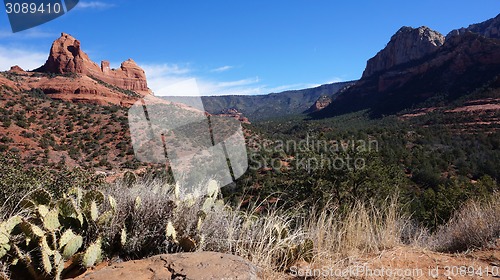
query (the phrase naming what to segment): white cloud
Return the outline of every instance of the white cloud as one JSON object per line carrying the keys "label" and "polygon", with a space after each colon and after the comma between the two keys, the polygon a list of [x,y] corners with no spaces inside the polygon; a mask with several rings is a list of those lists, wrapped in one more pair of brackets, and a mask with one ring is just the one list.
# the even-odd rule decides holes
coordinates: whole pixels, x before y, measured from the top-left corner
{"label": "white cloud", "polygon": [[146,65],[141,65],[142,67],[145,71],[149,78],[152,78],[168,76],[175,76],[187,74],[191,72],[191,70],[187,67],[183,67],[176,64],[161,64],[157,65],[151,64],[144,64]]}
{"label": "white cloud", "polygon": [[158,92],[157,95],[166,96],[200,96],[200,89],[195,78],[190,78],[190,79],[174,81],[174,80],[169,81],[169,84],[165,83],[162,87],[158,88]]}
{"label": "white cloud", "polygon": [[222,73],[220,72],[225,72],[234,68],[235,67],[227,65],[225,66],[219,67],[211,70],[211,72]]}
{"label": "white cloud", "polygon": [[85,1],[83,2],[79,2],[76,8],[81,9],[104,9],[114,7],[114,5],[112,4],[107,3],[98,1],[91,1],[89,2]]}
{"label": "white cloud", "polygon": [[[265,84],[257,77],[225,81],[216,80],[195,75],[195,71],[186,66],[182,66],[175,64],[148,64],[140,66],[145,70],[148,81],[148,85],[157,96],[178,96],[221,95],[251,95],[264,94],[315,87],[320,85],[300,83],[271,87]],[[339,79],[335,79],[331,82],[339,81]]]}
{"label": "white cloud", "polygon": [[345,80],[339,77],[335,77],[333,78],[327,82],[326,83],[326,84],[337,83],[345,81]]}
{"label": "white cloud", "polygon": [[47,53],[43,52],[38,52],[30,51],[12,47],[4,47],[0,46],[0,71],[9,70],[11,66],[18,65],[25,70],[32,70],[37,68],[43,65],[47,58]]}

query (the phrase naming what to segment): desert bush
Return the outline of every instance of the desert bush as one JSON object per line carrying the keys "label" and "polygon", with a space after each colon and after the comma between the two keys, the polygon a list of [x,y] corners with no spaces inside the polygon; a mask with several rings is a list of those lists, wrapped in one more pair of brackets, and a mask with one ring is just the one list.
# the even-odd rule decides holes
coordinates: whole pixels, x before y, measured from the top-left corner
{"label": "desert bush", "polygon": [[65,192],[74,187],[85,189],[94,189],[103,188],[106,184],[104,178],[94,174],[90,171],[79,168],[69,169],[64,169],[60,171],[55,171],[48,168],[40,167],[29,168],[23,165],[18,157],[13,154],[0,155],[0,217],[7,218],[15,212],[20,210],[19,202],[30,192],[38,188],[42,188],[48,191],[53,195],[55,199],[61,198]]}
{"label": "desert bush", "polygon": [[483,248],[487,246],[498,238],[500,238],[500,193],[496,193],[490,198],[484,201],[478,201],[472,200],[465,203],[452,217],[449,222],[438,229],[432,237],[430,247],[435,250],[443,252],[462,252],[471,249]]}
{"label": "desert bush", "polygon": [[[156,254],[167,252],[167,247],[165,231],[168,221],[172,216],[174,206],[170,186],[157,181],[152,181],[146,180],[131,185],[129,181],[125,182],[118,182],[111,187],[105,192],[116,198],[116,212],[111,223],[107,226],[101,229],[103,233],[110,240],[110,246],[107,250],[126,259],[138,259]],[[128,238],[125,246],[119,246],[120,241],[112,238],[120,234],[124,227]]]}

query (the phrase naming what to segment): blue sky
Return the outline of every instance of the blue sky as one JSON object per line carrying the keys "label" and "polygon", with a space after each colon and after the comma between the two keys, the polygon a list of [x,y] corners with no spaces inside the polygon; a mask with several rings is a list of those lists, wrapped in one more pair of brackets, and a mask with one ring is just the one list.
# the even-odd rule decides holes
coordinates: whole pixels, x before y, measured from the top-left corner
{"label": "blue sky", "polygon": [[33,29],[14,34],[10,30],[6,13],[0,11],[0,70],[5,70],[12,65],[17,64],[26,69],[32,69],[44,63],[51,44],[63,32],[71,34],[81,41],[83,50],[95,61],[108,60],[117,68],[121,62],[131,57],[146,70],[151,88],[157,93],[165,94],[170,92],[173,84],[190,86],[195,80],[202,94],[261,94],[313,86],[336,81],[358,79],[361,75],[367,60],[383,48],[393,34],[403,25],[416,27],[425,25],[444,34],[456,28],[463,27],[494,17],[500,12],[500,0],[464,1],[395,1],[271,0],[251,0],[174,1],[170,0],[154,1],[121,0],[105,1],[81,1],[76,9],[53,21]]}

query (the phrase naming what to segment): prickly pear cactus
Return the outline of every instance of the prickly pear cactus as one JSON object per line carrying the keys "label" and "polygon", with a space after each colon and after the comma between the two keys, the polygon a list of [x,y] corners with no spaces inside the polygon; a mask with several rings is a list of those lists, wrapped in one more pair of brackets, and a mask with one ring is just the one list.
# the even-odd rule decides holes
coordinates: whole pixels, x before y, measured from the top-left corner
{"label": "prickly pear cactus", "polygon": [[22,223],[22,218],[18,216],[14,216],[7,220],[8,221],[2,222],[0,224],[0,259],[2,259],[11,249],[10,241],[12,233],[15,227]]}
{"label": "prickly pear cactus", "polygon": [[[25,266],[34,279],[61,279],[65,271],[65,260],[81,261],[82,266],[89,267],[94,265],[102,259],[102,239],[97,235],[87,242],[92,242],[87,247],[83,236],[87,234],[90,228],[96,228],[99,223],[107,223],[112,220],[117,206],[113,197],[107,197],[99,191],[84,191],[78,188],[72,188],[60,200],[54,200],[46,190],[35,190],[20,204],[25,208],[27,213],[25,217],[15,216],[6,221],[0,222],[0,261],[14,266],[20,264]],[[101,214],[99,209],[105,202],[109,203],[111,210]],[[122,231],[122,243],[126,243],[126,232]]]}
{"label": "prickly pear cactus", "polygon": [[102,248],[102,243],[101,239],[98,239],[95,243],[91,244],[87,249],[84,254],[81,261],[82,266],[87,267],[87,268],[92,267],[96,264],[102,260],[102,251],[101,246]]}
{"label": "prickly pear cactus", "polygon": [[66,260],[68,260],[75,255],[82,246],[83,244],[83,237],[75,234],[73,232],[70,228],[64,232],[59,240],[59,250],[62,250],[62,257]]}

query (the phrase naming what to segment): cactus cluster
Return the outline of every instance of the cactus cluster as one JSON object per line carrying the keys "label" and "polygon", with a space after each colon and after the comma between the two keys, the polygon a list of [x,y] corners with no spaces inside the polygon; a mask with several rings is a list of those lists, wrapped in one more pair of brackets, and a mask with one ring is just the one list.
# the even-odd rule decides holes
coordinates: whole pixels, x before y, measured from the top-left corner
{"label": "cactus cluster", "polygon": [[[15,216],[6,221],[0,223],[0,260],[11,265],[24,264],[34,279],[61,279],[65,271],[65,264],[69,259],[74,263],[78,263],[84,267],[91,267],[102,260],[102,239],[96,230],[99,226],[110,222],[116,209],[116,202],[113,197],[105,195],[98,191],[87,191],[77,188],[72,188],[61,199],[55,200],[46,190],[37,190],[21,202],[28,214],[24,216]],[[105,202],[109,203],[111,210],[100,214],[100,209]],[[126,232],[123,230],[121,239],[126,241]]]}

